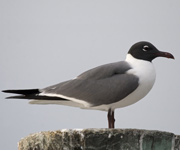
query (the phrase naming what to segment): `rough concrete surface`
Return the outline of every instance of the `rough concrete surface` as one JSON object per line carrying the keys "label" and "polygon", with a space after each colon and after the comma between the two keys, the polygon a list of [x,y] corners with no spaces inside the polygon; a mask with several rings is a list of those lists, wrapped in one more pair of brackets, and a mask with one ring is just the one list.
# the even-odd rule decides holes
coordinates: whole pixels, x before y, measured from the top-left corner
{"label": "rough concrete surface", "polygon": [[172,133],[156,131],[143,130],[131,129],[84,129],[82,130],[75,129],[71,130],[67,130],[49,131],[41,132],[30,135],[20,140],[18,144],[18,149],[21,150],[180,150],[180,136],[175,135]]}

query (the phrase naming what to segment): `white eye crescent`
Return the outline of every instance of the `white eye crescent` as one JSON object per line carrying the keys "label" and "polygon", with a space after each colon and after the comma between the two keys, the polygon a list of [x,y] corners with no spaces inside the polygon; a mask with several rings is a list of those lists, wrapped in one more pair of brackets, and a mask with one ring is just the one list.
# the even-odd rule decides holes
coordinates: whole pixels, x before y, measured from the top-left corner
{"label": "white eye crescent", "polygon": [[149,46],[145,45],[142,50],[145,51],[147,51],[149,48]]}

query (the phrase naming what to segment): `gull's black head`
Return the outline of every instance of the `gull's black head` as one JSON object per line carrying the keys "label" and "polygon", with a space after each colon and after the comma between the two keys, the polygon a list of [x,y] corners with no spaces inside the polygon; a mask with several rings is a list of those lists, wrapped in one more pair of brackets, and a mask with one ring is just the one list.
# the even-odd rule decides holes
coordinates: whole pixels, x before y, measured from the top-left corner
{"label": "gull's black head", "polygon": [[128,53],[129,54],[131,54],[134,58],[139,59],[150,61],[150,62],[157,57],[163,57],[170,58],[174,59],[174,56],[171,54],[167,52],[163,52],[158,50],[155,46],[148,42],[143,41],[141,42],[135,43],[130,49]]}

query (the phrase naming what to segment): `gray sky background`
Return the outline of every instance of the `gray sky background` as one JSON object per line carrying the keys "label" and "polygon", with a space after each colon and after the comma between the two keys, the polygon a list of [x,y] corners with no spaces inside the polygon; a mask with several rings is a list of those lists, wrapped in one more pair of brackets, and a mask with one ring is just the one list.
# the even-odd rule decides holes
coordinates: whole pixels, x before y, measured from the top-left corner
{"label": "gray sky background", "polygon": [[[160,50],[170,52],[175,56],[176,60],[171,60],[163,58],[159,58],[153,61],[157,74],[156,82],[152,90],[144,99],[133,105],[115,111],[116,123],[116,128],[131,128],[166,131],[180,134],[180,121],[179,117],[180,111],[179,86],[180,62],[179,58],[180,54],[180,0],[156,0],[158,1],[142,0],[131,1],[129,0],[84,0],[68,1],[62,0],[56,1],[36,0],[27,1],[21,0],[0,0],[0,86],[0,90],[9,89],[34,88],[41,88],[61,82],[75,77],[85,71],[96,66],[125,59],[126,54],[133,43],[144,40],[151,42]],[[107,112],[87,110],[82,110],[78,108],[54,105],[29,105],[27,100],[5,100],[6,94],[0,93],[0,148],[9,150],[17,148],[17,142],[23,137],[36,132],[52,130],[82,128],[107,128]]]}

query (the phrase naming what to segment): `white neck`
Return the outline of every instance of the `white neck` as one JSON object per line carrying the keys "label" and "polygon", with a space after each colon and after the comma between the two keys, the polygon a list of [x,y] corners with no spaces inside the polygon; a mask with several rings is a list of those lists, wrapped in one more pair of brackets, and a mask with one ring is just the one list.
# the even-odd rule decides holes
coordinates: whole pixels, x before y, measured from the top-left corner
{"label": "white neck", "polygon": [[128,70],[127,72],[128,74],[132,74],[138,76],[140,80],[139,81],[140,84],[143,84],[145,89],[147,89],[148,92],[152,87],[155,81],[156,75],[155,69],[153,64],[151,62],[144,60],[134,58],[131,54],[127,54],[126,59],[125,61],[129,63],[132,68],[133,69]]}
{"label": "white neck", "polygon": [[149,73],[150,74],[154,74],[155,76],[155,70],[154,66],[151,62],[144,60],[134,58],[131,54],[127,54],[125,61],[129,63],[132,68],[132,69],[129,70],[130,72],[134,70],[135,72],[135,70],[138,71],[136,75],[140,76],[138,75],[140,74],[146,74],[147,77]]}
{"label": "white neck", "polygon": [[138,59],[134,57],[130,54],[127,54],[126,57],[125,61],[129,62],[130,63],[143,63],[141,62],[148,63],[149,65],[149,63],[153,64],[151,62],[146,60]]}

